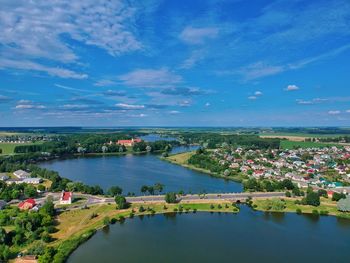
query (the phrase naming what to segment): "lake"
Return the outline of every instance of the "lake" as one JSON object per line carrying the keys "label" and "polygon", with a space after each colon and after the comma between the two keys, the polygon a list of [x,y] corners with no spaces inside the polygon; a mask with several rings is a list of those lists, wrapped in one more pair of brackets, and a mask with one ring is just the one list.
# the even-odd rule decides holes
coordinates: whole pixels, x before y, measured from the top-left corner
{"label": "lake", "polygon": [[[219,193],[232,192],[241,192],[242,188],[241,184],[231,181],[215,178],[199,172],[193,171],[165,161],[160,160],[158,155],[150,154],[144,155],[107,156],[91,157],[85,157],[61,160],[55,160],[40,164],[41,167],[59,172],[60,176],[68,178],[75,181],[80,181],[90,185],[99,185],[106,190],[113,185],[117,185],[123,188],[125,194],[131,191],[137,195],[140,194],[140,189],[142,185],[152,185],[159,182],[165,185],[164,192],[171,191],[178,191],[182,190],[186,192],[198,193],[203,191]],[[184,147],[176,147],[173,152],[180,152],[195,149]]]}
{"label": "lake", "polygon": [[349,246],[350,242],[350,221],[328,216],[317,218],[310,216],[291,214],[268,214],[253,211],[246,207],[242,207],[240,214],[212,214],[208,213],[184,214],[174,216],[158,215],[148,217],[128,219],[122,224],[112,225],[106,229],[98,231],[92,238],[78,248],[69,258],[68,263],[119,262],[128,263],[149,262],[156,263],[171,262],[194,263],[232,262],[247,263],[269,263],[282,262],[286,263],[305,262],[330,263],[328,262],[345,263],[350,262]]}

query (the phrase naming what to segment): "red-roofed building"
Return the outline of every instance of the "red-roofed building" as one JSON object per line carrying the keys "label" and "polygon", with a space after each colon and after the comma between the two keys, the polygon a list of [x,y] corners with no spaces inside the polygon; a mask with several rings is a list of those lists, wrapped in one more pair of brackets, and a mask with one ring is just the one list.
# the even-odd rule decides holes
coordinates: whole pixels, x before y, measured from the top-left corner
{"label": "red-roofed building", "polygon": [[60,204],[71,204],[73,199],[73,194],[72,192],[68,192],[62,191],[60,199]]}
{"label": "red-roofed building", "polygon": [[28,199],[20,203],[19,202],[18,208],[19,206],[19,209],[23,210],[27,210],[32,209],[35,205],[36,207],[36,203],[35,200],[31,198],[32,199]]}
{"label": "red-roofed building", "polygon": [[129,146],[130,147],[134,145],[136,143],[138,143],[142,141],[140,138],[135,138],[134,140],[134,138],[130,140],[119,140],[118,139],[117,144],[125,146]]}
{"label": "red-roofed building", "polygon": [[328,193],[327,194],[329,198],[332,198],[334,193],[334,192],[330,190],[326,192]]}

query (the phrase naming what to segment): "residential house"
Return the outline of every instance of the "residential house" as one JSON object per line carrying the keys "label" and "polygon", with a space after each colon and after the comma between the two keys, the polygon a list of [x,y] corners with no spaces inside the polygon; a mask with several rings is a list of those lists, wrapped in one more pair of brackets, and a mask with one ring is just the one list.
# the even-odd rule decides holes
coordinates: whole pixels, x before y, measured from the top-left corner
{"label": "residential house", "polygon": [[73,194],[72,192],[68,192],[62,191],[60,199],[60,204],[71,204],[73,199]]}
{"label": "residential house", "polygon": [[33,208],[35,205],[36,207],[36,203],[34,199],[30,198],[31,199],[28,199],[22,202],[18,205],[19,209],[24,210],[29,210]]}

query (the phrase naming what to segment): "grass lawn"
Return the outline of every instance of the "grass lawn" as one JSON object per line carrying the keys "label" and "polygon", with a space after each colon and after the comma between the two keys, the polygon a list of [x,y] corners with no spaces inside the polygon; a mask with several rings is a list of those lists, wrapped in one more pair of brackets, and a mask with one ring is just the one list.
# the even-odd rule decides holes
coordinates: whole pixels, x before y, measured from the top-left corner
{"label": "grass lawn", "polygon": [[336,202],[330,200],[325,198],[321,198],[321,205],[317,207],[313,206],[305,205],[298,205],[294,203],[296,199],[292,198],[284,198],[286,204],[286,208],[283,210],[279,211],[267,210],[266,208],[269,201],[265,199],[261,200],[257,199],[253,200],[253,205],[257,205],[254,209],[259,211],[280,212],[293,212],[295,213],[297,209],[300,209],[302,213],[308,214],[312,214],[313,210],[317,210],[320,214],[321,211],[327,211],[329,215],[337,216],[350,219],[350,213],[339,212],[337,209]]}
{"label": "grass lawn", "polygon": [[[239,213],[238,209],[227,202],[219,203],[197,203],[193,204],[189,203],[171,204],[166,204],[162,203],[156,204],[133,204],[129,209],[123,210],[116,210],[116,204],[107,204],[90,206],[89,209],[79,209],[62,212],[57,218],[58,225],[57,226],[58,231],[51,236],[57,240],[52,243],[54,245],[72,237],[73,236],[81,234],[88,230],[97,229],[103,226],[103,219],[107,216],[110,218],[117,218],[120,216],[128,217],[133,209],[135,216],[142,214],[150,214],[150,211],[146,211],[141,213],[139,211],[140,206],[142,206],[147,210],[148,207],[158,213],[162,213],[173,212],[175,208],[179,210],[181,205],[185,213],[187,208],[189,213],[195,209],[198,211],[219,212],[224,212]],[[92,218],[92,214],[96,214],[97,216]]]}
{"label": "grass lawn", "polygon": [[183,164],[187,164],[187,163],[189,159],[195,152],[193,151],[191,152],[187,152],[171,155],[168,158],[167,156],[167,160],[169,160],[175,163],[183,165]]}
{"label": "grass lawn", "polygon": [[300,142],[296,141],[282,140],[280,144],[280,148],[285,149],[292,149],[296,147],[299,148],[311,148],[313,147],[320,148],[334,146],[339,146],[337,147],[341,146],[335,143],[329,143],[311,142]]}
{"label": "grass lawn", "polygon": [[2,149],[2,154],[13,154],[14,152],[15,147],[18,146],[25,145],[29,145],[42,144],[42,142],[36,142],[34,143],[0,143],[0,149]]}

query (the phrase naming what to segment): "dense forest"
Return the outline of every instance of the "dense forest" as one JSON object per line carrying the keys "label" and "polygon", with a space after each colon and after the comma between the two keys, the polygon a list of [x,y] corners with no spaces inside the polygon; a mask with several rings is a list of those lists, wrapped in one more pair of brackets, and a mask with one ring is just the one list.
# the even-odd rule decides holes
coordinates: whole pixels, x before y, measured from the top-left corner
{"label": "dense forest", "polygon": [[205,147],[211,149],[216,148],[224,143],[234,146],[248,147],[251,149],[266,149],[271,148],[275,149],[280,147],[280,139],[271,139],[261,138],[255,135],[234,135],[236,134],[228,135],[222,135],[215,133],[181,133],[179,137],[180,137],[182,141],[188,144],[200,144]]}

